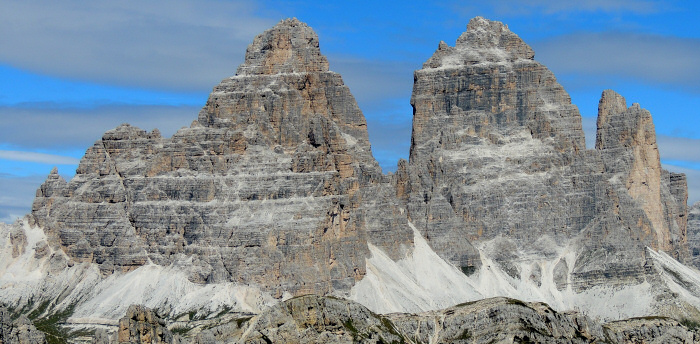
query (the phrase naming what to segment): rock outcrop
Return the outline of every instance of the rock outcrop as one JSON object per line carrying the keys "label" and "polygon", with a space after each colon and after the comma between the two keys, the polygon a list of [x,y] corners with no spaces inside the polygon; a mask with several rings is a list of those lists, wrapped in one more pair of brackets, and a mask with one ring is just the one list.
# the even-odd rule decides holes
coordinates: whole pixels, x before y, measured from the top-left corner
{"label": "rock outcrop", "polygon": [[9,311],[0,305],[0,344],[43,344],[47,343],[44,333],[36,329],[32,322],[24,315],[22,315],[16,320],[12,321]]}
{"label": "rock outcrop", "polygon": [[259,287],[275,296],[348,291],[365,273],[365,259],[368,255],[368,240],[397,259],[412,247],[412,234],[392,187],[371,154],[364,117],[339,74],[329,71],[327,59],[320,53],[317,35],[305,24],[289,18],[255,38],[235,76],[226,79],[216,86],[196,121],[167,140],[156,130],[150,133],[126,124],[105,133],[86,153],[70,183],[53,172],[38,191],[32,213],[36,224],[44,228],[53,246],[66,252],[72,261],[96,263],[104,275],[131,270],[150,262],[165,266],[186,260],[190,280],[197,283],[233,282]]}
{"label": "rock outcrop", "polygon": [[128,308],[127,313],[119,322],[119,327],[117,337],[118,343],[141,343],[158,344],[173,343],[173,335],[165,326],[165,321],[159,317],[149,308],[138,305],[133,305]]}
{"label": "rock outcrop", "polygon": [[186,336],[175,341],[181,343],[387,343],[601,343],[693,343],[700,339],[696,333],[674,320],[666,318],[638,318],[602,324],[576,312],[560,313],[542,303],[529,303],[507,298],[493,298],[454,306],[443,310],[415,314],[399,313],[379,316],[358,303],[341,299],[307,295],[288,300],[276,305],[253,317],[239,318],[203,331],[194,336]]}
{"label": "rock outcrop", "polygon": [[700,341],[700,334],[689,329],[673,319],[652,317],[630,319],[608,323],[604,325],[604,330],[607,338],[614,343],[656,343],[660,344],[665,343],[696,343]]}

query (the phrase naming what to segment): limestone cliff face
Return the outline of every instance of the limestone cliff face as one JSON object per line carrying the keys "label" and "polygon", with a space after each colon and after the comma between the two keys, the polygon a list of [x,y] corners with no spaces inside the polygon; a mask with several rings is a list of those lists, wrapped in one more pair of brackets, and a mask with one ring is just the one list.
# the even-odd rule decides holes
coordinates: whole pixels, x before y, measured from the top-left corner
{"label": "limestone cliff face", "polygon": [[700,202],[697,202],[688,209],[687,235],[690,254],[691,262],[696,268],[700,269]]}
{"label": "limestone cliff face", "polygon": [[[557,285],[564,288],[571,283],[576,291],[600,284],[637,283],[644,279],[645,246],[665,251],[680,259],[687,257],[684,175],[669,173],[661,168],[651,115],[636,104],[628,109],[623,98],[611,91],[604,92],[600,104],[598,137],[596,151],[585,149],[581,118],[569,96],[547,68],[535,61],[532,49],[501,23],[477,17],[471,21],[453,48],[441,41],[433,56],[416,72],[412,100],[414,115],[410,162],[399,162],[397,195],[407,203],[409,216],[440,255],[461,266],[478,266],[478,256],[473,253],[470,245],[459,243],[464,237],[481,248],[513,278],[521,278],[524,273],[513,262],[536,257],[558,261]],[[576,257],[558,257],[558,247],[575,247]]]}
{"label": "limestone cliff face", "polygon": [[148,262],[165,265],[186,261],[191,281],[200,283],[230,281],[257,286],[279,298],[286,292],[296,294],[346,291],[364,275],[369,242],[384,249],[396,259],[412,246],[412,234],[389,181],[371,155],[364,116],[339,75],[329,70],[326,58],[320,52],[317,36],[311,28],[295,19],[287,19],[255,38],[235,76],[223,80],[212,92],[197,121],[168,138],[162,138],[157,130],[150,133],[125,124],[109,131],[86,152],[73,179],[67,183],[54,172],[39,189],[32,213],[36,223],[43,227],[54,245],[64,250],[73,261],[97,263],[104,274],[131,270]]}

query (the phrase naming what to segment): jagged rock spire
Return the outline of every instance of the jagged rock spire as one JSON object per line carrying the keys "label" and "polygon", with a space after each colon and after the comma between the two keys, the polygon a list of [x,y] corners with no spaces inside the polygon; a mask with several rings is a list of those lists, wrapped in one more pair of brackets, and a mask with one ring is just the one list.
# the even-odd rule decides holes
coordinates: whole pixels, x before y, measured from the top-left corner
{"label": "jagged rock spire", "polygon": [[451,47],[443,41],[439,43],[438,48],[432,57],[424,64],[422,68],[450,68],[488,63],[512,63],[519,59],[532,60],[534,56],[534,50],[517,35],[509,30],[507,26],[497,21],[491,21],[481,17],[474,17],[467,26],[467,30],[457,39],[455,47]]}
{"label": "jagged rock spire", "polygon": [[642,145],[654,146],[651,148],[655,150],[658,158],[658,148],[656,148],[656,137],[655,130],[651,115],[647,110],[641,108],[639,104],[635,103],[628,109],[625,98],[612,90],[604,90],[599,103],[599,110],[597,122],[596,149],[612,149]]}

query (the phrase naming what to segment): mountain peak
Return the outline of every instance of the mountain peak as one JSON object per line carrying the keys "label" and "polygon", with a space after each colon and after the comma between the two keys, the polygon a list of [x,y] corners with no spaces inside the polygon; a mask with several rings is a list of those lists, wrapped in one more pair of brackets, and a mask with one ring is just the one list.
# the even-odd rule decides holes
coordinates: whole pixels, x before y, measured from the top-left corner
{"label": "mountain peak", "polygon": [[433,56],[422,66],[426,68],[460,68],[464,66],[479,64],[498,63],[510,64],[518,60],[534,60],[534,50],[514,33],[509,30],[507,25],[497,21],[493,21],[480,17],[475,17],[468,23],[466,32],[462,33],[456,42],[455,48],[441,41]]}
{"label": "mountain peak", "polygon": [[329,70],[327,58],[320,53],[318,37],[311,27],[295,18],[289,18],[281,21],[272,28],[255,37],[254,41],[247,48],[244,62],[237,70],[237,76],[264,75],[272,75],[282,73],[324,72]]}
{"label": "mountain peak", "polygon": [[467,31],[462,34],[457,40],[456,45],[457,48],[480,49],[492,49],[494,48],[502,50],[509,54],[508,60],[525,59],[534,59],[534,50],[517,35],[509,30],[508,26],[498,21],[489,20],[482,17],[476,17],[471,19],[467,26]]}

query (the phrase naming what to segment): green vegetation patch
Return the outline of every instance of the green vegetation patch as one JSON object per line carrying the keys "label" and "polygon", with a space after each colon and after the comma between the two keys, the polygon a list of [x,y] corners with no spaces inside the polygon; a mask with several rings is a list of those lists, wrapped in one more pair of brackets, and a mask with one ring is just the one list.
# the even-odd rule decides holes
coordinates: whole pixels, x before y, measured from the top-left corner
{"label": "green vegetation patch", "polygon": [[[47,342],[50,344],[59,344],[68,343],[68,339],[82,335],[88,334],[91,332],[81,331],[77,331],[71,332],[61,326],[73,313],[75,308],[75,304],[68,306],[64,310],[58,311],[46,317],[41,318],[37,318],[38,315],[43,314],[48,305],[43,304],[34,312],[30,313],[30,319],[33,321],[35,327],[40,331],[45,333]],[[44,311],[37,312],[43,307],[44,307]],[[31,317],[32,316],[36,317],[33,320]]]}

